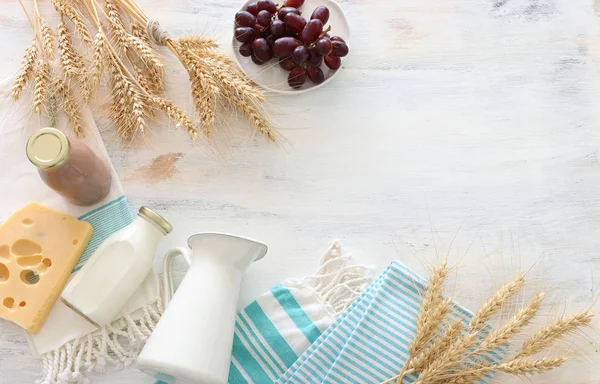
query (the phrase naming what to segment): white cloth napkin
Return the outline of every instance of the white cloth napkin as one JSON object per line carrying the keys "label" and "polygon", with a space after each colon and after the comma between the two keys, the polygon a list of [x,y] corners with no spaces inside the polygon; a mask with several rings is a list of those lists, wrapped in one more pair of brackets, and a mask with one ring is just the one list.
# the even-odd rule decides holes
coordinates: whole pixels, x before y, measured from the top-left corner
{"label": "white cloth napkin", "polygon": [[[36,334],[26,334],[33,354],[42,358],[44,372],[41,382],[52,383],[86,382],[84,374],[94,369],[99,370],[111,363],[118,367],[132,363],[159,318],[161,310],[159,281],[153,271],[126,305],[119,319],[109,326],[99,330],[58,300],[40,331]],[[134,216],[124,195],[122,187],[114,170],[111,191],[105,199],[94,206],[84,207],[72,205],[44,184],[40,178],[35,167],[28,160],[25,153],[25,144],[30,135],[46,123],[38,121],[38,117],[31,112],[31,104],[26,91],[17,103],[9,95],[11,80],[0,82],[0,153],[3,170],[0,174],[3,202],[0,206],[0,222],[4,221],[20,208],[31,201],[36,201],[49,207],[89,222],[94,228],[94,234],[75,271],[79,269],[103,240],[132,221]],[[85,110],[86,143],[99,155],[110,162],[101,138],[89,110]],[[67,133],[71,132],[64,121],[64,117],[59,116],[57,127]]]}

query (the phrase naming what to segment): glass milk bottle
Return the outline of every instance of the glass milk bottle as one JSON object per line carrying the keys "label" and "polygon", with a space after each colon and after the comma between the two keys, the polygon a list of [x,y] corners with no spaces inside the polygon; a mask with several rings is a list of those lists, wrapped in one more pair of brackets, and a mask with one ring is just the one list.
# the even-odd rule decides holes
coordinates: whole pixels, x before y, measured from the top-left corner
{"label": "glass milk bottle", "polygon": [[162,217],[147,207],[142,206],[139,210],[138,217],[128,226],[113,234],[103,242],[81,269],[67,285],[62,294],[61,299],[66,305],[97,326],[102,326],[106,325],[116,318],[118,314],[152,269],[154,257],[160,240],[166,235],[172,231],[172,226]]}
{"label": "glass milk bottle", "polygon": [[26,152],[29,159],[37,168],[41,178],[49,187],[75,205],[86,206],[92,205],[102,200],[110,191],[112,176],[106,161],[104,161],[91,150],[84,141],[76,137],[68,138],[60,130],[53,128],[42,128],[32,135],[27,142]]}

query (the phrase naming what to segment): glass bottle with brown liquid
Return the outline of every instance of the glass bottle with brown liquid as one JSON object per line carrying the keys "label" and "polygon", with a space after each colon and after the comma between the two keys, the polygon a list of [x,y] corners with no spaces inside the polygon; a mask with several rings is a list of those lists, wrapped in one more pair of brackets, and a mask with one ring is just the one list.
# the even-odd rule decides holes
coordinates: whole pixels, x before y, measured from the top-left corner
{"label": "glass bottle with brown liquid", "polygon": [[68,138],[60,130],[53,128],[42,128],[31,136],[27,142],[26,151],[29,160],[37,167],[41,178],[47,185],[75,205],[87,206],[97,203],[105,197],[110,190],[112,175],[107,163],[92,151],[85,142],[77,138]]}

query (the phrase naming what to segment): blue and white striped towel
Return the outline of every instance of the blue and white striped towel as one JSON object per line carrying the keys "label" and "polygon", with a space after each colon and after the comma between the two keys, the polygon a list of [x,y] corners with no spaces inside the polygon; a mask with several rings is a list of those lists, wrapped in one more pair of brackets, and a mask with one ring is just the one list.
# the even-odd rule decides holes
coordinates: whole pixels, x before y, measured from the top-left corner
{"label": "blue and white striped towel", "polygon": [[296,280],[288,280],[275,287],[244,308],[237,316],[229,380],[231,384],[253,383],[262,384],[273,384],[298,358],[310,345],[314,343],[335,320],[360,294],[370,281],[366,267],[351,264],[349,256],[343,255],[338,245],[334,244],[327,252],[321,261],[321,265],[314,276]]}
{"label": "blue and white striped towel", "polygon": [[[398,374],[407,359],[407,350],[414,336],[416,321],[426,283],[425,279],[412,272],[399,262],[393,262],[337,320],[306,351],[276,383],[319,384],[317,383],[346,384],[352,383],[361,384],[380,383]],[[466,326],[473,315],[456,304],[450,314],[451,318],[462,319]],[[500,360],[505,352],[499,351],[485,356],[491,362]],[[491,377],[487,377],[477,381],[485,384]]]}

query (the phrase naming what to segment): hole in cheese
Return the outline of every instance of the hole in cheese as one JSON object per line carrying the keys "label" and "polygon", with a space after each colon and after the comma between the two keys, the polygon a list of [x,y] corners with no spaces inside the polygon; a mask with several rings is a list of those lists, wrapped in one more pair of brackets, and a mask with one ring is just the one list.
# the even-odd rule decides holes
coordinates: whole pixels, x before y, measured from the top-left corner
{"label": "hole in cheese", "polygon": [[41,246],[35,242],[27,239],[18,239],[12,246],[12,253],[18,256],[29,256],[39,254],[42,252]]}
{"label": "hole in cheese", "polygon": [[10,273],[8,269],[5,264],[0,263],[0,282],[4,282],[8,280],[9,279]]}
{"label": "hole in cheese", "polygon": [[14,304],[14,299],[12,297],[8,297],[3,300],[3,305],[7,308],[12,308]]}
{"label": "hole in cheese", "polygon": [[26,306],[26,302],[25,301],[21,301],[19,304],[19,307],[24,307]]}
{"label": "hole in cheese", "polygon": [[23,270],[20,275],[21,279],[25,284],[29,285],[33,285],[38,283],[40,279],[39,275],[38,275],[34,272],[30,270]]}
{"label": "hole in cheese", "polygon": [[73,240],[72,244],[75,245],[79,244],[78,243],[78,240],[76,239],[74,240]]}
{"label": "hole in cheese", "polygon": [[46,258],[42,260],[42,262],[46,267],[50,267],[52,264],[51,260],[48,258]]}
{"label": "hole in cheese", "polygon": [[11,256],[9,247],[7,245],[3,245],[1,246],[0,247],[0,259],[4,259],[8,261],[11,259]]}
{"label": "hole in cheese", "polygon": [[33,222],[31,219],[27,218],[26,218],[22,220],[22,224],[25,226],[30,226],[34,223]]}
{"label": "hole in cheese", "polygon": [[42,260],[42,256],[37,255],[39,256],[23,256],[18,258],[17,260],[17,264],[23,267],[30,267],[39,264]]}

